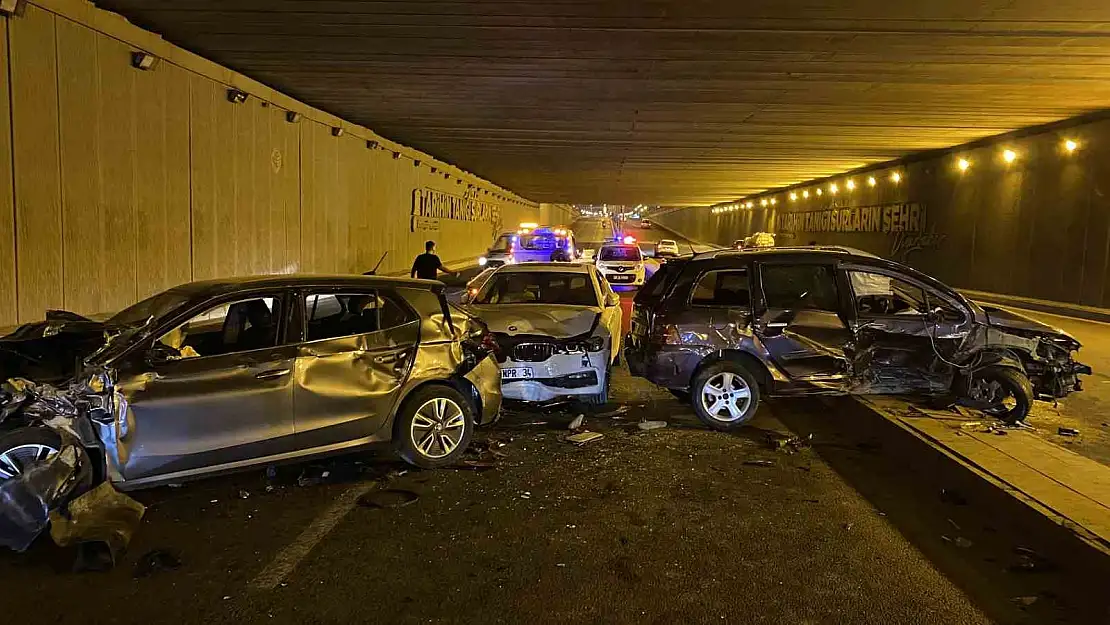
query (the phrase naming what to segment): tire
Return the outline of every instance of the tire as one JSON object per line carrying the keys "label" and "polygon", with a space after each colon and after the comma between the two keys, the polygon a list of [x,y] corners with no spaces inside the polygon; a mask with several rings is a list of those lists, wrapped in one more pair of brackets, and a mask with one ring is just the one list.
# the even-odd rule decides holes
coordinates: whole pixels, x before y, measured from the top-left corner
{"label": "tire", "polygon": [[[20,468],[27,462],[44,459],[60,451],[62,444],[62,438],[57,432],[45,427],[24,427],[0,434],[0,481],[10,478],[14,469]],[[76,496],[83,493],[91,487],[99,471],[93,465],[86,451],[79,447],[78,481],[71,493]]]}
{"label": "tire", "polygon": [[464,395],[452,387],[437,384],[422,388],[406,399],[394,422],[393,441],[396,451],[406,462],[421,468],[431,469],[450,465],[458,461],[468,446],[475,427],[474,406]]}
{"label": "tire", "polygon": [[969,388],[968,393],[970,398],[978,402],[995,402],[999,405],[981,409],[985,413],[1011,425],[1021,422],[1028,416],[1035,398],[1031,382],[1021,371],[1006,367],[990,367],[973,373],[968,383]]}
{"label": "tire", "polygon": [[[720,361],[703,369],[695,376],[691,386],[690,398],[698,418],[711,429],[725,431],[736,429],[747,423],[754,415],[758,406],[760,396],[758,384],[754,375],[741,364],[729,361]],[[712,406],[718,406],[715,412]]]}

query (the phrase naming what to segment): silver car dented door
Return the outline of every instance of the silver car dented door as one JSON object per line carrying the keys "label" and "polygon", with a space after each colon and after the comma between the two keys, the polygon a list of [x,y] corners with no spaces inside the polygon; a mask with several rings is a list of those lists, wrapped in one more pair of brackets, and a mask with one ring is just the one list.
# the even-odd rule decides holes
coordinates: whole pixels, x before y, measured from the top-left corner
{"label": "silver car dented door", "polygon": [[[300,345],[296,361],[294,398],[298,444],[305,449],[341,448],[352,444],[389,439],[388,425],[400,390],[411,368],[420,335],[420,319],[396,296],[385,292],[345,293],[309,293],[305,298],[306,341]],[[365,325],[347,323],[335,314],[314,318],[313,303],[317,311],[333,297],[345,316],[349,318],[357,313],[369,320]],[[357,312],[351,302],[361,297],[361,310]]]}
{"label": "silver car dented door", "polygon": [[[233,328],[236,307],[267,300],[271,305],[272,322],[276,327],[282,314],[281,297],[267,297],[220,304],[227,312],[221,320],[219,307],[207,310],[185,324],[194,324],[194,330],[182,347],[191,350],[187,355],[170,359],[155,359],[140,353],[131,371],[122,370],[116,388],[127,404],[111,450],[110,471],[119,472],[132,485],[193,475],[246,463],[295,450],[294,436],[292,371],[297,347],[278,343],[278,328],[260,344],[235,343],[252,329],[244,317],[239,328]],[[238,330],[245,330],[238,337],[232,336]]]}

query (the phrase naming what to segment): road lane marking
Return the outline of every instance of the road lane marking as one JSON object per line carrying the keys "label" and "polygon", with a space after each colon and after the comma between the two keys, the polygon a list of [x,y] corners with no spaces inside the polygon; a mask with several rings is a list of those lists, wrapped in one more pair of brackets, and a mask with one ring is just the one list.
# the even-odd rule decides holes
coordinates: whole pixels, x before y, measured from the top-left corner
{"label": "road lane marking", "polygon": [[250,587],[260,590],[271,590],[278,586],[316,546],[322,539],[326,537],[355,506],[359,497],[378,487],[378,482],[368,482],[355,485],[345,491],[290,544],[277,554],[267,567],[252,580]]}

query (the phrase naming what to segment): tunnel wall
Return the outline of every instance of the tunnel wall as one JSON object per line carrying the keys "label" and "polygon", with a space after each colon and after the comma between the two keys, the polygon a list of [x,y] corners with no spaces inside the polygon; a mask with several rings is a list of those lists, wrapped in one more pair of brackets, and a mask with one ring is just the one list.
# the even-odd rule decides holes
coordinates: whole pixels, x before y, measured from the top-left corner
{"label": "tunnel wall", "polygon": [[[438,240],[439,254],[446,262],[474,260],[503,226],[537,218],[540,207],[458,169],[303,104],[179,48],[115,15],[78,0],[35,0],[21,14],[0,19],[0,49],[5,50],[0,85],[0,325],[38,319],[51,307],[89,314],[117,310],[164,288],[187,281],[242,274],[285,272],[365,272],[388,250],[381,272],[405,271],[427,238]],[[416,196],[454,197],[488,209],[475,217],[412,219]],[[148,51],[161,59],[151,71],[131,67],[132,51]],[[252,95],[244,104],[228,102],[229,85]],[[286,120],[288,110],[303,115],[296,123]]]}
{"label": "tunnel wall", "polygon": [[[857,189],[847,193],[845,175],[823,181],[824,195],[817,199],[814,185],[800,186],[751,198],[756,207],[713,214],[711,207],[684,208],[657,216],[657,221],[691,238],[724,245],[757,231],[777,232],[777,244],[823,244],[852,246],[909,264],[960,288],[1097,307],[1110,307],[1110,290],[1107,286],[1110,269],[1110,120],[1075,124],[1065,123],[1050,131],[976,145],[913,162],[895,163],[851,175]],[[860,226],[850,221],[862,211],[843,211],[866,206],[880,207],[877,228],[866,217]],[[1001,152],[1007,147],[1019,154],[1013,163],[1004,163]],[[1063,148],[1065,138],[1076,140],[1080,147],[1070,155]],[[827,217],[832,208],[840,209],[842,224]],[[904,177],[900,184],[893,184],[888,176],[896,170]],[[956,167],[959,157],[972,164],[964,173]],[[761,208],[761,199],[776,198],[775,207]],[[835,196],[826,192],[830,183],[837,182],[840,190]],[[814,213],[813,217],[786,218],[791,213]],[[865,184],[869,175],[878,179],[874,189]],[[803,189],[811,191],[809,200],[800,199]],[[789,192],[799,193],[799,200],[790,201]]]}

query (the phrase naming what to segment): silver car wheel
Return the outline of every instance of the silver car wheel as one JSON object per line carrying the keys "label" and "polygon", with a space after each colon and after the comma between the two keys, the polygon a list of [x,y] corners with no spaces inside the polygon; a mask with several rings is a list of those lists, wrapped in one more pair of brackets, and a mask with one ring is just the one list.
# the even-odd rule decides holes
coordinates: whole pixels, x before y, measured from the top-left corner
{"label": "silver car wheel", "polygon": [[748,409],[751,399],[751,390],[745,380],[740,376],[734,373],[725,371],[710,377],[703,386],[700,393],[700,401],[703,409],[713,419],[724,422],[733,422],[742,418]]}
{"label": "silver car wheel", "polygon": [[466,417],[461,407],[451,399],[441,397],[429,400],[419,407],[413,417],[410,429],[410,436],[416,450],[429,459],[439,459],[448,455],[457,448],[463,438],[466,426]]}
{"label": "silver car wheel", "polygon": [[0,480],[10,479],[22,474],[24,469],[34,463],[45,460],[59,452],[51,446],[40,444],[25,444],[13,447],[0,453]]}

